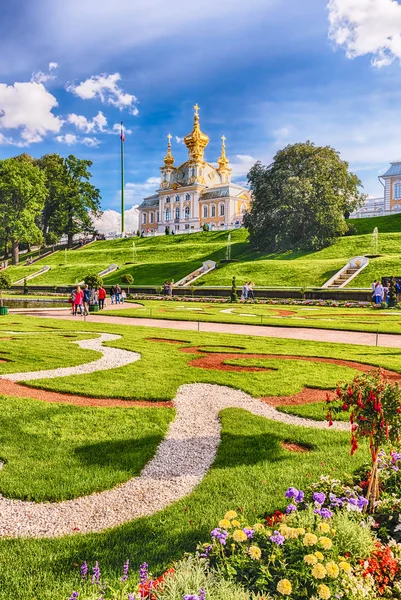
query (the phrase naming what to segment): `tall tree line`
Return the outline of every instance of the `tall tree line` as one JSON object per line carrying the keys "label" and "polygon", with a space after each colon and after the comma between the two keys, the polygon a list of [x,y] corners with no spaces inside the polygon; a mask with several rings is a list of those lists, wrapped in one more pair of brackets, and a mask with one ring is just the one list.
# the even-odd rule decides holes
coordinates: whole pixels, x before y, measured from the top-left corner
{"label": "tall tree line", "polygon": [[48,154],[36,160],[26,153],[0,161],[0,240],[6,257],[11,249],[13,265],[19,263],[19,248],[21,244],[55,244],[62,235],[67,235],[70,248],[75,234],[94,231],[91,216],[100,216],[100,191],[91,184],[91,161],[79,159],[72,154],[65,158],[57,154]]}

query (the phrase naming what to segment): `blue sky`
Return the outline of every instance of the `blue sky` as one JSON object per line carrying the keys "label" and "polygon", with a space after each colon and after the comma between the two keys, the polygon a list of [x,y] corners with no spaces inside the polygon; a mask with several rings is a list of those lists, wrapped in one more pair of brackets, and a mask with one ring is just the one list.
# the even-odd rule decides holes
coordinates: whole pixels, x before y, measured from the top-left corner
{"label": "blue sky", "polygon": [[[176,165],[186,160],[186,149],[180,141],[192,128],[193,106],[197,101],[201,108],[201,127],[212,138],[205,157],[213,163],[220,154],[220,135],[224,134],[236,181],[245,181],[247,171],[256,159],[268,164],[280,146],[307,139],[336,147],[362,180],[367,194],[380,196],[382,188],[376,177],[394,160],[401,159],[401,121],[398,114],[401,98],[401,4],[395,0],[308,0],[248,0],[245,4],[234,0],[172,1],[154,0],[67,0],[38,0],[28,3],[23,0],[2,0],[2,17],[0,23],[0,159],[25,151],[37,157],[48,152],[71,153],[93,161],[94,183],[101,189],[103,209],[119,209],[119,136],[112,128],[123,119],[126,129],[126,187],[127,209],[154,191],[165,151],[167,133],[172,133]],[[115,212],[106,213],[113,229]]]}

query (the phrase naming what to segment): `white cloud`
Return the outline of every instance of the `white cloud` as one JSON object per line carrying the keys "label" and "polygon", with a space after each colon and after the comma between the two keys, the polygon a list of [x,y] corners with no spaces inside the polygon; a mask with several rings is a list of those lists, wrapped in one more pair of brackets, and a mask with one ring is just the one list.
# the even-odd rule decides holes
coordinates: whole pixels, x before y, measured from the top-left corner
{"label": "white cloud", "polygon": [[234,179],[246,176],[251,168],[257,161],[254,157],[247,155],[236,155],[234,161],[230,165],[233,170],[232,175],[233,179]]}
{"label": "white cloud", "polygon": [[50,80],[54,80],[57,76],[52,72],[55,71],[58,67],[58,63],[54,62],[50,62],[48,66],[48,72],[46,73],[39,71],[33,73],[31,79],[32,82],[39,83],[44,83]]}
{"label": "white cloud", "polygon": [[60,131],[63,121],[60,117],[55,116],[52,111],[58,104],[56,98],[46,90],[42,83],[32,82],[17,82],[12,85],[0,83],[0,130],[19,130],[21,137],[15,140],[15,145],[26,145],[39,142],[49,133],[56,133]]}
{"label": "white cloud", "polygon": [[[92,218],[95,229],[100,233],[119,233],[121,230],[121,214],[114,210],[109,209],[104,211],[100,218]],[[139,216],[137,207],[133,206],[126,210],[124,215],[125,227],[126,232],[133,232],[137,231],[139,224]]]}
{"label": "white cloud", "polygon": [[80,137],[74,134],[68,133],[67,134],[56,136],[56,142],[63,143],[67,145],[74,145],[81,144],[85,145],[89,147],[95,147],[99,146],[100,142],[97,138],[84,137]]}
{"label": "white cloud", "polygon": [[67,86],[67,90],[72,93],[83,99],[92,99],[99,98],[103,104],[109,104],[121,110],[128,109],[131,114],[135,116],[139,113],[137,106],[138,100],[134,95],[124,92],[118,84],[122,76],[118,73],[113,74],[107,74],[95,75],[77,85],[72,84]]}
{"label": "white cloud", "polygon": [[68,122],[74,125],[77,129],[86,133],[91,133],[97,131],[104,132],[107,125],[107,120],[103,113],[100,110],[97,115],[90,120],[88,120],[85,116],[79,115],[72,113],[68,115]]}
{"label": "white cloud", "polygon": [[76,135],[67,133],[68,134],[56,136],[56,141],[60,143],[64,143],[68,145],[73,145],[78,143],[78,138]]}
{"label": "white cloud", "polygon": [[[121,123],[115,123],[112,128],[112,129],[107,132],[109,133],[116,133],[120,134],[121,130]],[[131,134],[133,130],[129,129],[128,129],[123,126],[124,133],[127,134]]]}
{"label": "white cloud", "polygon": [[177,143],[178,144],[184,143],[183,142],[183,138],[176,136],[175,135],[175,139]]}
{"label": "white cloud", "polygon": [[[135,183],[128,182],[125,186],[125,201],[129,204],[139,204],[142,202],[143,198],[151,195],[156,192],[160,185],[160,177],[149,177],[145,182]],[[118,193],[119,197],[120,197],[120,192]]]}
{"label": "white cloud", "polygon": [[372,55],[372,63],[375,67],[380,68],[389,65],[397,58],[401,60],[401,5],[395,0],[329,0],[328,4],[330,28],[329,37],[338,45],[344,48],[348,57],[353,58],[365,55]]}

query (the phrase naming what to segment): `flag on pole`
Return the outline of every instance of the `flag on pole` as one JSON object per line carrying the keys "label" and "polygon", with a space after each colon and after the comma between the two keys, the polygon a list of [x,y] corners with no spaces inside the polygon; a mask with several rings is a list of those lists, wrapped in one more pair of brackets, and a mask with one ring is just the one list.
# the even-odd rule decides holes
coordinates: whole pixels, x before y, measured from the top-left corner
{"label": "flag on pole", "polygon": [[123,129],[123,125],[121,122],[121,131],[120,138],[122,142],[125,142],[125,135]]}

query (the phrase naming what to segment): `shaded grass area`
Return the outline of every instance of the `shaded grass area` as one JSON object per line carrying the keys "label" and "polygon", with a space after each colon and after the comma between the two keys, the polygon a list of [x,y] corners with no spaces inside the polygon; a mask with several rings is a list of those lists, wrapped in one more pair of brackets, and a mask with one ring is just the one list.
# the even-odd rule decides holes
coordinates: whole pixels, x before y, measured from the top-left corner
{"label": "shaded grass area", "polygon": [[38,501],[56,501],[73,498],[108,489],[137,475],[154,454],[158,445],[164,437],[174,413],[172,409],[141,408],[137,409],[78,407],[67,405],[48,404],[35,400],[0,396],[0,459],[6,463],[0,471],[0,493],[7,497]]}
{"label": "shaded grass area", "polygon": [[287,327],[305,327],[309,328],[390,333],[401,333],[401,310],[396,308],[379,310],[375,308],[366,308],[356,309],[340,307],[335,308],[323,307],[304,307],[288,305],[283,305],[215,303],[198,303],[175,301],[156,301],[140,300],[140,306],[122,310],[105,311],[101,314],[112,316],[118,316],[144,318],[153,318],[169,320],[232,323],[251,325],[261,325]]}
{"label": "shaded grass area", "polygon": [[[349,457],[349,435],[341,432],[310,430],[271,422],[238,409],[229,409],[221,412],[223,432],[222,440],[215,463],[203,481],[190,496],[151,517],[140,519],[121,527],[96,535],[80,535],[52,540],[0,540],[0,599],[39,600],[63,600],[68,598],[77,581],[79,564],[86,560],[93,564],[96,559],[116,579],[121,576],[122,565],[128,557],[134,570],[144,561],[148,562],[154,574],[160,573],[173,560],[181,557],[185,551],[193,551],[199,541],[207,541],[209,532],[228,509],[243,510],[251,526],[257,516],[286,506],[284,491],[291,485],[301,488],[319,477],[321,473],[338,474],[355,470],[360,467],[367,455],[367,449],[364,445],[354,457]],[[282,449],[280,442],[290,441],[312,446],[312,451],[301,454]]]}

